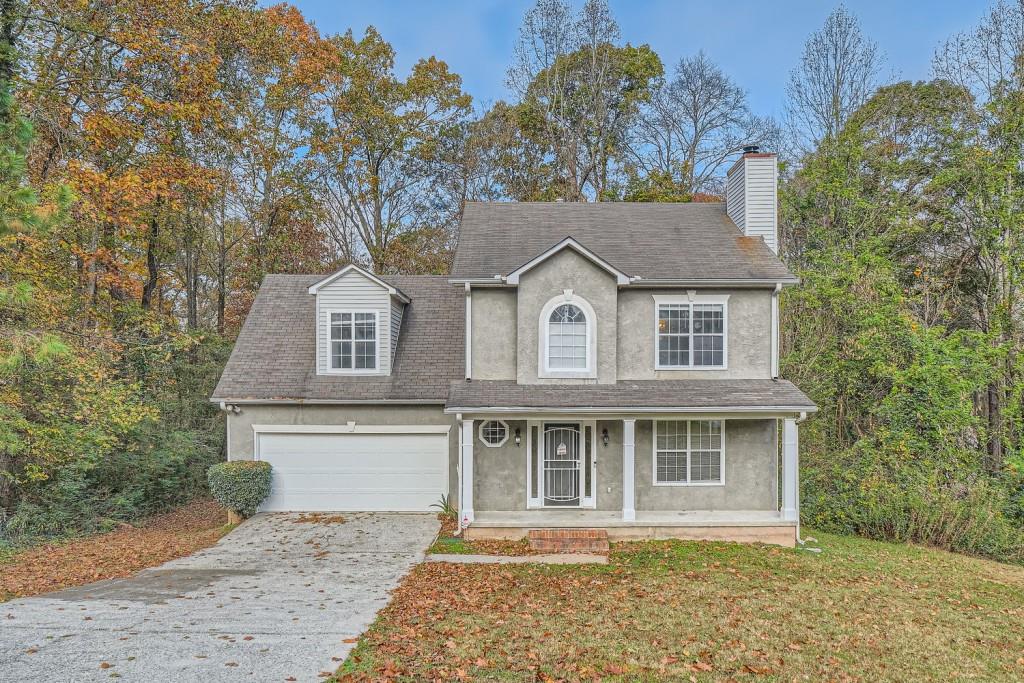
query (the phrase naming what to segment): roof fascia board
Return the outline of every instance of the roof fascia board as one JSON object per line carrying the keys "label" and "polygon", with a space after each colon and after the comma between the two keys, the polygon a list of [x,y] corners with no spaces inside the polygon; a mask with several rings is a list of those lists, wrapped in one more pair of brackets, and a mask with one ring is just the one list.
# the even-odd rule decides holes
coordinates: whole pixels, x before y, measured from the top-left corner
{"label": "roof fascia board", "polygon": [[566,248],[571,248],[611,274],[615,276],[618,285],[626,285],[630,283],[630,277],[604,260],[571,237],[567,237],[560,242],[532,259],[507,275],[504,280],[510,285],[518,285],[520,276],[554,255]]}
{"label": "roof fascia board", "polygon": [[781,406],[770,406],[668,407],[638,407],[632,406],[604,407],[584,407],[502,406],[478,407],[446,406],[444,412],[451,414],[459,413],[470,414],[552,414],[619,414],[623,415],[638,414],[677,414],[681,413],[707,415],[730,415],[734,417],[745,415],[760,417],[769,417],[774,414],[787,416],[796,414],[817,412],[817,407],[809,406]]}
{"label": "roof fascia board", "polygon": [[353,271],[357,272],[381,287],[387,290],[390,295],[395,297],[405,303],[409,303],[409,298],[398,289],[367,270],[360,267],[354,264],[349,264],[333,274],[310,286],[307,291],[311,294],[315,294],[323,287],[333,282],[349,272]]}
{"label": "roof fascia board", "polygon": [[778,285],[787,286],[792,286],[800,283],[800,279],[795,277],[789,278],[774,278],[716,279],[712,278],[700,279],[650,279],[638,277],[634,277],[628,285],[635,288],[658,286],[658,287],[774,287]]}
{"label": "roof fascia board", "polygon": [[211,397],[208,402],[215,403],[223,403],[233,405],[301,405],[305,404],[322,405],[375,405],[380,404],[403,405],[445,405],[444,399],[317,399],[295,398],[227,398]]}

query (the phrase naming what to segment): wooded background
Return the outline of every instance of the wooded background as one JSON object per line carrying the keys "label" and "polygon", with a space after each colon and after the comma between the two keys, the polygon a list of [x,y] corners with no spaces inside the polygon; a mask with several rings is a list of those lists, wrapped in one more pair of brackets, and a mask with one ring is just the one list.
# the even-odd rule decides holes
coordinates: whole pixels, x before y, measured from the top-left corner
{"label": "wooded background", "polygon": [[505,80],[511,98],[478,108],[445,63],[425,55],[408,74],[395,73],[393,48],[376,30],[323,36],[292,6],[262,8],[243,0],[0,0],[0,543],[18,544],[100,529],[157,512],[202,492],[206,467],[224,456],[222,419],[207,399],[262,278],[268,272],[325,272],[353,261],[381,273],[446,273],[465,200],[719,201],[725,169],[744,144],[781,152],[781,240],[784,258],[804,284],[783,294],[783,371],[821,406],[802,434],[804,522],[817,528],[932,544],[1016,562],[1024,561],[1024,493],[1021,276],[1024,209],[1024,2],[1005,0],[935,50],[931,81],[886,83],[884,56],[842,6],[809,38],[787,89],[787,113],[779,120],[752,112],[743,89],[698,49],[675,65],[622,36],[605,1],[540,0],[526,13]]}

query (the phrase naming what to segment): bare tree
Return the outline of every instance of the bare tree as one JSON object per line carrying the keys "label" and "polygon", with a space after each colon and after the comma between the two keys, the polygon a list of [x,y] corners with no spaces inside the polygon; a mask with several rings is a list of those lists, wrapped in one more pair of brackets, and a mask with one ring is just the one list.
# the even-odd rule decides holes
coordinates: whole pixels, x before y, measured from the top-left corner
{"label": "bare tree", "polygon": [[837,135],[851,114],[868,99],[877,87],[883,59],[876,43],[864,35],[857,18],[840,5],[830,14],[821,30],[812,34],[806,42],[799,66],[792,71],[786,90],[788,100],[786,109],[788,129],[794,145],[799,152],[809,152],[823,139]]}
{"label": "bare tree", "polygon": [[620,33],[605,0],[587,0],[577,16],[573,17],[569,6],[559,0],[539,0],[525,17],[506,83],[520,98],[521,116],[526,135],[545,146],[550,157],[554,176],[547,191],[557,197],[571,201],[600,200],[609,187],[613,163],[624,147],[627,133],[638,112],[639,104],[648,98],[654,81],[662,75],[661,59],[647,46],[619,46]]}
{"label": "bare tree", "polygon": [[957,34],[940,46],[933,59],[933,69],[936,76],[967,88],[976,95],[990,100],[997,96],[1001,89],[1016,82],[1016,87],[1022,87],[1020,66],[1024,57],[1024,0],[999,0],[973,30]]}
{"label": "bare tree", "polygon": [[745,92],[701,51],[696,56],[680,60],[670,81],[661,86],[642,110],[642,114],[630,138],[629,157],[643,173],[659,172],[666,175],[682,188],[690,192],[720,192],[722,170],[729,159],[745,145],[753,143],[776,149],[780,139],[779,127],[773,119],[752,115]]}

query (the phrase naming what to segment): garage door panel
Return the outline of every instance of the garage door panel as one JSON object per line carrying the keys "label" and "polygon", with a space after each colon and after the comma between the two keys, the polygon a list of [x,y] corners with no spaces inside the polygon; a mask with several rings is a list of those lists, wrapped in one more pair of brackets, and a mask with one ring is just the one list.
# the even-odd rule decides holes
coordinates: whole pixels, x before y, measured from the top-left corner
{"label": "garage door panel", "polygon": [[448,452],[447,437],[439,434],[424,434],[278,433],[259,433],[259,458],[271,463],[273,470],[272,494],[260,508],[267,511],[299,510],[326,511],[336,510],[427,511],[447,490],[447,468]]}

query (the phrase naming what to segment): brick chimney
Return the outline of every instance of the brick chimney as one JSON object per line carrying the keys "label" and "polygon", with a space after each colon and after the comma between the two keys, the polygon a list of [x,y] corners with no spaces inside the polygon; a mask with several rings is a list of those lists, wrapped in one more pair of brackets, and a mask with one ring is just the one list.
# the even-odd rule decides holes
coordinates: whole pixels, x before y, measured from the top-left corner
{"label": "brick chimney", "polygon": [[777,218],[777,154],[762,152],[757,145],[744,147],[742,155],[727,173],[726,192],[726,209],[729,217],[748,237],[761,237],[773,253],[778,253]]}

